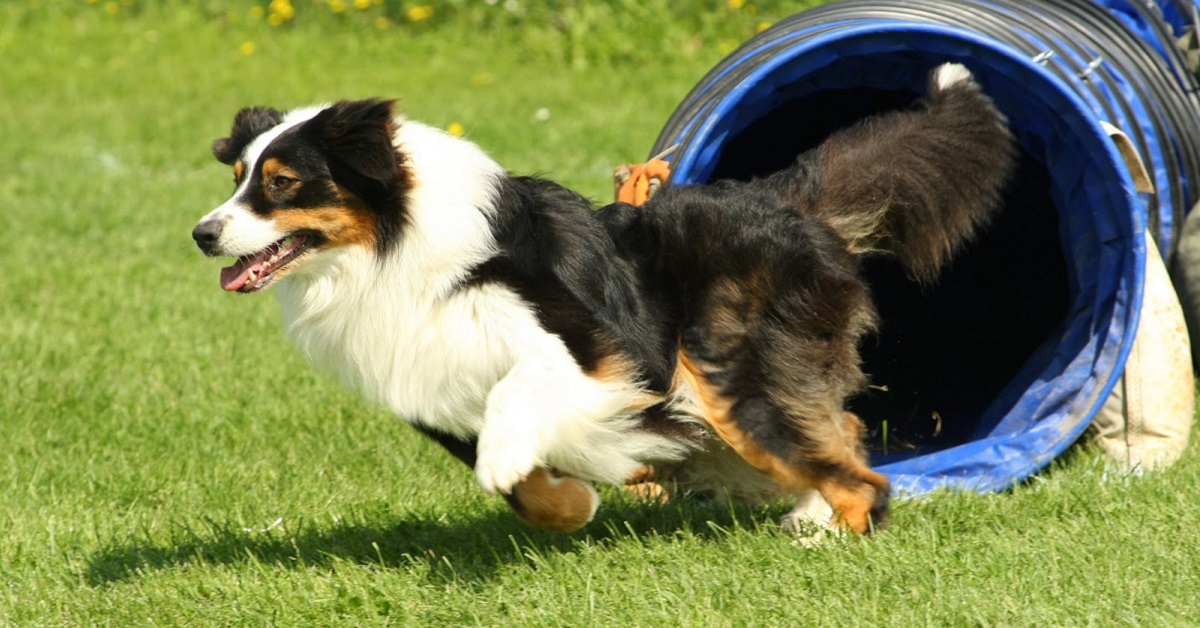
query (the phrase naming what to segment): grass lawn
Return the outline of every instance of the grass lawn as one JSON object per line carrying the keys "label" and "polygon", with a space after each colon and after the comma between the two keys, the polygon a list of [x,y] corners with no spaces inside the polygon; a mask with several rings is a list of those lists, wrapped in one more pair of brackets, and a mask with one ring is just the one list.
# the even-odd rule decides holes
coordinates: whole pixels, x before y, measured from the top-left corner
{"label": "grass lawn", "polygon": [[346,6],[347,17],[320,3],[296,0],[293,17],[233,0],[179,3],[22,0],[0,5],[0,625],[818,625],[1194,625],[1200,621],[1200,456],[1194,446],[1178,466],[1138,479],[1108,472],[1098,451],[1079,447],[1035,479],[1001,495],[942,495],[897,504],[887,533],[805,549],[774,527],[787,505],[735,508],[688,502],[648,507],[609,489],[597,520],[573,536],[541,533],[522,527],[500,499],[481,494],[470,472],[394,417],[368,406],[311,369],[283,337],[273,296],[239,297],[220,292],[218,262],[201,258],[188,235],[194,223],[230,192],[230,173],[207,152],[243,104],[287,106],[377,95],[398,97],[412,117],[443,127],[456,124],[513,171],[545,173],[598,199],[609,198],[611,165],[642,159],[674,107],[708,68],[759,26],[806,4],[794,2],[667,11],[668,1],[561,2],[561,14],[549,16],[540,3],[467,2]]}

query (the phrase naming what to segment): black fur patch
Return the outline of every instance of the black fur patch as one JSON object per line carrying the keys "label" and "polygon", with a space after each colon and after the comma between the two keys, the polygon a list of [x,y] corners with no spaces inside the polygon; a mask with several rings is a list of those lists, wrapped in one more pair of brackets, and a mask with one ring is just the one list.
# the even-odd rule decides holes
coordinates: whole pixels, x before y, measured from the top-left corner
{"label": "black fur patch", "polygon": [[668,324],[628,260],[621,258],[603,224],[596,220],[586,199],[555,183],[532,177],[510,177],[500,182],[496,199],[497,216],[494,231],[502,253],[475,269],[470,283],[498,281],[511,286],[536,309],[542,326],[561,337],[582,369],[590,371],[597,367],[601,359],[619,352],[627,355],[653,390],[666,392],[674,366],[673,341],[668,333]]}
{"label": "black fur patch", "polygon": [[283,117],[282,113],[271,107],[248,107],[242,109],[236,114],[229,137],[215,140],[212,146],[212,151],[217,160],[227,165],[233,165],[237,160],[250,142],[263,133],[279,124]]}
{"label": "black fur patch", "polygon": [[465,440],[422,425],[418,423],[412,423],[416,429],[442,446],[451,454],[469,467],[474,468],[477,455],[477,439],[471,439]]}
{"label": "black fur patch", "polygon": [[[828,444],[809,438],[805,423],[840,417],[840,401],[866,384],[858,365],[857,342],[876,322],[868,291],[858,274],[858,264],[837,235],[820,221],[795,211],[779,197],[750,183],[727,182],[709,186],[665,188],[635,214],[611,219],[610,223],[624,235],[625,253],[639,260],[651,286],[674,286],[675,309],[669,312],[674,334],[688,354],[711,369],[706,375],[724,396],[736,400],[733,409],[739,426],[779,458],[793,462],[806,458]],[[803,187],[809,170],[792,169],[796,186]]]}
{"label": "black fur patch", "polygon": [[396,129],[393,110],[394,101],[369,99],[357,101],[342,101],[324,110],[298,128],[298,135],[317,146],[324,156],[332,180],[362,199],[375,216],[377,228],[377,254],[386,256],[408,222],[404,204],[405,194],[412,185],[411,174],[402,166],[403,158],[392,143]]}

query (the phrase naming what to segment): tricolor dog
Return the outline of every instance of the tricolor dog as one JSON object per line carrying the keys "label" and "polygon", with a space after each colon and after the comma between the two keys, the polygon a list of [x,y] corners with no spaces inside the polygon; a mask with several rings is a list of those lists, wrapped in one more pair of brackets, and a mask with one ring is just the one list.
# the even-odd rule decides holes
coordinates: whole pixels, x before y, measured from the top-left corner
{"label": "tricolor dog", "polygon": [[213,143],[215,157],[233,168],[235,192],[197,224],[192,235],[205,255],[235,258],[219,277],[224,290],[249,294],[274,286],[288,334],[315,364],[434,438],[473,468],[483,490],[504,495],[520,517],[535,527],[569,532],[590,520],[600,502],[591,483],[656,482],[689,490],[760,499],[794,494],[801,502],[789,519],[802,519],[817,493],[834,510],[830,526],[864,534],[886,523],[890,483],[867,465],[859,419],[844,409],[844,401],[866,385],[857,348],[878,321],[858,264],[863,254],[896,254],[915,278],[931,281],[960,245],[989,220],[1014,163],[1015,148],[1004,118],[962,65],[946,64],[931,71],[927,98],[909,110],[881,114],[839,131],[781,172],[751,181],[663,187],[640,208],[620,203],[595,209],[587,200],[550,180],[512,175],[472,143],[399,116],[389,100],[363,100],[282,112],[250,107],[237,114],[230,136]]}

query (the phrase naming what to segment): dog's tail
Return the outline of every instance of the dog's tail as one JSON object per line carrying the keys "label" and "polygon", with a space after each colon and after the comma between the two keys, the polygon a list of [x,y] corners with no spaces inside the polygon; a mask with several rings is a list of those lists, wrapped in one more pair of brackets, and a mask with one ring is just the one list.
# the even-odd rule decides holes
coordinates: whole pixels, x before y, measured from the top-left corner
{"label": "dog's tail", "polygon": [[1003,187],[1015,166],[1015,143],[1005,118],[963,65],[947,63],[930,72],[928,96],[917,108],[874,116],[831,135],[824,143],[800,157],[795,167],[769,177],[769,181],[802,211],[825,221],[847,242],[851,252],[888,251],[896,255],[915,279],[931,282],[954,251],[987,222],[998,205]]}

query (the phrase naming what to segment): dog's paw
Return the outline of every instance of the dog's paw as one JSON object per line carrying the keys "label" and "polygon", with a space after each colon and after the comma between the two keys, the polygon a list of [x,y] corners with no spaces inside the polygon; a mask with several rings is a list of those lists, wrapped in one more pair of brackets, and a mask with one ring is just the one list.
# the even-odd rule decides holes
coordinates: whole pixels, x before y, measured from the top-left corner
{"label": "dog's paw", "polygon": [[533,441],[510,437],[504,438],[490,438],[486,433],[480,436],[477,452],[475,471],[478,482],[485,492],[490,493],[511,494],[515,486],[530,475],[539,464],[536,447]]}
{"label": "dog's paw", "polygon": [[560,476],[540,466],[524,480],[515,486],[509,502],[520,519],[532,527],[543,530],[558,532],[574,532],[592,520],[600,504],[600,496],[589,483],[570,476]]}
{"label": "dog's paw", "polygon": [[802,495],[794,508],[780,520],[781,528],[797,537],[795,544],[807,547],[815,547],[830,538],[836,538],[844,534],[840,528],[832,526],[833,510],[826,500],[817,491],[813,490]]}

